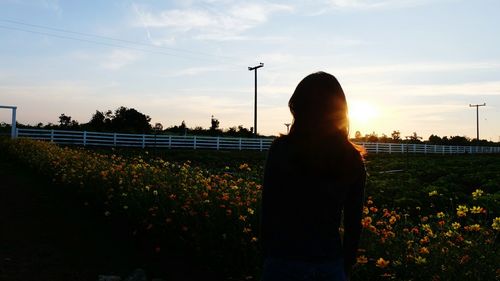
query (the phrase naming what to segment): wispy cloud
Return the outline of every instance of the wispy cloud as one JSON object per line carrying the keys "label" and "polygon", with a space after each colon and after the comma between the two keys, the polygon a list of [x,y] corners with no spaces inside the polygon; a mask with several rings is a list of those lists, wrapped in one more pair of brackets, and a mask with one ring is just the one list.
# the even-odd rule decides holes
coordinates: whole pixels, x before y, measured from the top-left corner
{"label": "wispy cloud", "polygon": [[398,73],[405,72],[446,72],[470,70],[477,70],[500,69],[500,62],[461,62],[457,63],[435,62],[423,62],[419,63],[406,63],[394,64],[372,65],[339,69],[340,73],[353,75],[364,74]]}
{"label": "wispy cloud", "polygon": [[177,34],[189,32],[193,38],[209,40],[243,40],[247,37],[241,35],[243,32],[258,26],[267,22],[273,14],[280,12],[288,12],[293,11],[293,7],[288,5],[269,3],[265,2],[257,3],[253,3],[242,1],[230,2],[216,3],[220,6],[214,8],[205,4],[201,5],[189,5],[184,8],[169,9],[158,12],[152,10],[145,6],[134,5],[134,11],[139,16],[138,25],[149,28],[166,28]]}
{"label": "wispy cloud", "polygon": [[392,9],[397,8],[412,7],[421,5],[431,2],[428,0],[330,0],[329,2],[333,9],[339,9],[360,10],[383,9]]}
{"label": "wispy cloud", "polygon": [[212,66],[192,67],[186,68],[170,72],[166,74],[165,74],[161,76],[168,77],[192,76],[208,73],[216,72],[227,71],[231,69],[230,67],[221,65],[222,66]]}
{"label": "wispy cloud", "polygon": [[140,53],[136,51],[124,50],[113,50],[101,64],[102,67],[107,69],[114,70],[120,69],[140,59],[141,55]]}
{"label": "wispy cloud", "polygon": [[55,12],[58,16],[61,16],[63,11],[60,5],[58,0],[42,0],[41,2],[44,7]]}
{"label": "wispy cloud", "polygon": [[486,82],[463,83],[443,84],[400,84],[383,82],[385,83],[366,83],[361,85],[346,83],[344,85],[344,90],[357,96],[361,96],[365,98],[369,98],[376,99],[382,97],[425,97],[468,96],[492,96],[500,97],[500,81],[490,81]]}

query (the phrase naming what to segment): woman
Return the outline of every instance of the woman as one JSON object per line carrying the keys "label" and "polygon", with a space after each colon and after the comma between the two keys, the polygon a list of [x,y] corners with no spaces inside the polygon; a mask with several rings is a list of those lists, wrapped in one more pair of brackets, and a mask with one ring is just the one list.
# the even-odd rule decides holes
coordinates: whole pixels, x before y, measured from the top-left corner
{"label": "woman", "polygon": [[[357,247],[361,231],[361,219],[366,172],[360,150],[348,138],[347,102],[341,86],[335,77],[325,72],[318,72],[305,77],[298,85],[289,102],[289,107],[294,119],[289,134],[281,136],[274,141],[269,151],[264,176],[262,207],[262,239],[264,254],[263,281],[306,280],[347,280],[356,259]],[[344,232],[342,238],[339,232],[342,215]]]}

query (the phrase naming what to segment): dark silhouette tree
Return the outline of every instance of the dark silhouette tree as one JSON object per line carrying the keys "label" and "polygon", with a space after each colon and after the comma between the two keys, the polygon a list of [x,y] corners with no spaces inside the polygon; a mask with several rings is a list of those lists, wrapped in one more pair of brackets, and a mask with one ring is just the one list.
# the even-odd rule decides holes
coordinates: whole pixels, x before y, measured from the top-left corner
{"label": "dark silhouette tree", "polygon": [[156,134],[157,133],[158,133],[162,131],[163,129],[163,125],[160,123],[155,123],[154,128],[153,128]]}
{"label": "dark silhouette tree", "polygon": [[72,120],[71,116],[68,116],[63,113],[59,116],[59,127],[63,129],[77,129],[79,125],[79,124],[76,120]]}
{"label": "dark silhouette tree", "polygon": [[362,139],[362,135],[360,131],[356,131],[355,134],[354,138],[356,138],[354,139],[360,141]]}
{"label": "dark silhouette tree", "polygon": [[106,113],[96,110],[89,122],[86,125],[87,130],[96,131],[100,132],[105,131],[111,130],[111,122],[112,114],[110,110],[109,109]]}
{"label": "dark silhouette tree", "polygon": [[115,131],[119,132],[138,133],[149,133],[152,129],[150,124],[151,118],[144,114],[139,112],[133,108],[127,108],[122,106],[114,111],[114,115],[111,121],[111,128]]}
{"label": "dark silhouette tree", "polygon": [[412,143],[418,143],[422,142],[419,140],[423,138],[416,133],[417,132],[413,132],[413,134],[409,136],[408,135],[408,140]]}
{"label": "dark silhouette tree", "polygon": [[443,139],[440,137],[436,135],[432,134],[429,137],[428,143],[436,145],[441,144],[443,143]]}
{"label": "dark silhouette tree", "polygon": [[377,134],[374,132],[370,133],[372,134],[365,135],[365,140],[369,142],[378,142],[379,139]]}
{"label": "dark silhouette tree", "polygon": [[391,138],[395,141],[397,141],[401,140],[401,135],[399,130],[394,130],[391,134]]}
{"label": "dark silhouette tree", "polygon": [[219,123],[218,119],[214,118],[214,117],[212,114],[211,121],[211,125],[210,130],[213,131],[217,130],[219,127],[220,121]]}

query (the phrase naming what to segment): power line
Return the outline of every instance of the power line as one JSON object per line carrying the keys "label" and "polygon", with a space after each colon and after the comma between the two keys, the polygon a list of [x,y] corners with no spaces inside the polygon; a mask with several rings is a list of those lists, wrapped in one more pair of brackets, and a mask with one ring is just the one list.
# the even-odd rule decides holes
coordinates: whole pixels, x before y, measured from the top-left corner
{"label": "power line", "polygon": [[[0,28],[17,31],[21,31],[29,33],[47,36],[62,39],[72,40],[101,45],[109,47],[113,47],[125,49],[129,49],[144,52],[157,54],[193,60],[201,60],[213,62],[217,62],[223,64],[235,66],[239,68],[244,66],[237,64],[226,62],[220,60],[220,56],[218,60],[216,55],[212,55],[201,53],[196,54],[196,52],[184,51],[192,53],[193,55],[182,54],[178,54],[157,50],[153,50],[129,46],[113,43],[99,41],[75,37],[28,29],[10,26],[0,25]],[[151,48],[169,49],[179,51],[179,50],[171,48],[167,48],[153,45],[125,40],[102,36],[97,35],[93,35],[76,32],[68,31],[63,31],[67,33],[72,33],[77,35],[90,36],[104,39],[108,40],[119,41],[125,43],[145,46]],[[202,56],[206,56],[205,58],[201,57],[196,57],[192,55]],[[212,59],[208,58],[208,56],[212,56]],[[0,21],[7,21],[1,19]],[[30,25],[29,23],[24,25]],[[58,31],[55,28],[54,31]]]}
{"label": "power line", "polygon": [[0,18],[0,21],[6,22],[14,24],[27,26],[32,27],[60,32],[73,34],[78,35],[97,38],[114,41],[130,44],[144,46],[152,48],[164,49],[172,51],[187,53],[195,55],[208,56],[215,57],[223,59],[234,59],[234,58],[201,52],[194,51],[176,48],[161,46],[157,46],[152,44],[123,39],[93,34],[75,31],[64,29],[51,27],[47,26],[28,23],[14,20],[4,19]]}

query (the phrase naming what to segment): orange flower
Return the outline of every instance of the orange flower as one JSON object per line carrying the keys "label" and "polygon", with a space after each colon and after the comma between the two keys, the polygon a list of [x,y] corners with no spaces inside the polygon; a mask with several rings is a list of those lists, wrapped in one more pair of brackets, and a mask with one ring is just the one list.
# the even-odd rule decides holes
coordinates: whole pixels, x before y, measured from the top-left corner
{"label": "orange flower", "polygon": [[360,264],[365,264],[369,261],[368,260],[364,255],[360,255],[362,256],[357,257],[357,263]]}
{"label": "orange flower", "polygon": [[468,262],[470,260],[470,256],[468,255],[463,255],[465,256],[461,257],[460,262],[460,264],[464,264]]}
{"label": "orange flower", "polygon": [[420,243],[422,244],[426,244],[430,242],[430,241],[428,236],[424,236],[421,240],[420,238]]}
{"label": "orange flower", "polygon": [[419,251],[420,254],[429,254],[429,251],[427,247],[421,247]]}
{"label": "orange flower", "polygon": [[384,258],[379,258],[376,262],[376,266],[380,268],[386,268],[390,263],[390,261],[386,260],[382,259]]}
{"label": "orange flower", "polygon": [[372,218],[370,217],[367,217],[363,218],[361,222],[363,226],[364,227],[366,228],[370,226],[372,222]]}
{"label": "orange flower", "polygon": [[390,220],[389,218],[389,223],[392,224],[394,224],[396,221],[397,220],[395,216],[391,216]]}

